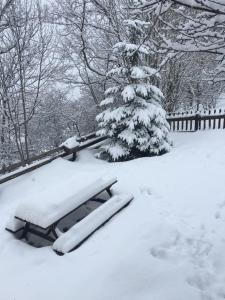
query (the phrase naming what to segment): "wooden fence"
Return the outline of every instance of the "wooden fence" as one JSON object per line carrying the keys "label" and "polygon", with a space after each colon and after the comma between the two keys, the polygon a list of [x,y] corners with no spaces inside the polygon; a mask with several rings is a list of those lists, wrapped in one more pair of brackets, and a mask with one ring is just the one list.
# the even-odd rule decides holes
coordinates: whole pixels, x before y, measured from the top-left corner
{"label": "wooden fence", "polygon": [[83,136],[77,140],[80,144],[75,147],[70,149],[63,146],[59,147],[43,153],[37,156],[34,156],[24,163],[17,163],[0,169],[0,184],[4,183],[17,177],[32,171],[44,165],[49,163],[57,158],[62,157],[67,157],[71,160],[75,160],[77,152],[97,144],[107,139],[107,137],[96,137],[96,133],[92,133],[85,136]]}
{"label": "wooden fence", "polygon": [[211,129],[225,129],[225,110],[220,109],[218,110],[214,109],[216,110],[200,111],[194,111],[196,112],[190,111],[191,112],[174,113],[168,114],[167,121],[169,122],[171,131],[178,131],[182,132],[202,130]]}
{"label": "wooden fence", "polygon": [[[79,145],[71,149],[61,146],[33,157],[24,163],[17,163],[0,169],[0,184],[6,182],[19,176],[25,174],[42,166],[52,161],[57,158],[62,157],[70,156],[69,159],[74,161],[76,157],[76,153],[84,149],[97,144],[107,139],[107,137],[97,137],[95,132],[94,132],[87,135],[83,136],[78,139]],[[167,120],[170,125],[171,131],[187,132],[189,131],[191,132],[199,130],[214,129],[225,129],[225,110],[218,109],[220,110],[195,111],[176,113],[171,113],[167,115]]]}

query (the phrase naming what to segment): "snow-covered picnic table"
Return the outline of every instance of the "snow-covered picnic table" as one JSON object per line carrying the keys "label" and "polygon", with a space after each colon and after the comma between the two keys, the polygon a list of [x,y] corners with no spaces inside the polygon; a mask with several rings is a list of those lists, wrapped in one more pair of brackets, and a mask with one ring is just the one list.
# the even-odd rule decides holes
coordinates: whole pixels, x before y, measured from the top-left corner
{"label": "snow-covered picnic table", "polygon": [[109,191],[111,186],[117,182],[117,180],[115,177],[89,178],[84,176],[75,181],[71,182],[70,180],[69,184],[59,187],[54,187],[46,193],[45,191],[35,196],[31,199],[27,199],[19,205],[15,213],[16,218],[20,219],[24,221],[30,222],[45,229],[57,222],[64,217],[69,213],[78,208],[78,207],[105,190]]}
{"label": "snow-covered picnic table", "polygon": [[[8,224],[6,229],[15,234],[21,231],[20,238],[26,238],[28,233],[38,236],[47,240],[53,242],[59,239],[54,249],[58,252],[65,253],[72,250],[74,248],[111,218],[114,215],[131,202],[133,196],[125,195],[112,196],[111,187],[117,182],[117,178],[105,176],[99,178],[87,176],[87,173],[80,173],[79,176],[70,178],[63,186],[54,186],[35,195],[30,199],[26,199],[20,203],[16,210],[13,218]],[[88,216],[86,221],[82,222],[81,225],[75,224],[66,234],[59,231],[57,227],[59,222],[64,218],[79,208],[90,200],[96,201],[96,197],[106,190],[110,198],[109,200],[97,199],[100,203],[108,202],[97,209]]]}

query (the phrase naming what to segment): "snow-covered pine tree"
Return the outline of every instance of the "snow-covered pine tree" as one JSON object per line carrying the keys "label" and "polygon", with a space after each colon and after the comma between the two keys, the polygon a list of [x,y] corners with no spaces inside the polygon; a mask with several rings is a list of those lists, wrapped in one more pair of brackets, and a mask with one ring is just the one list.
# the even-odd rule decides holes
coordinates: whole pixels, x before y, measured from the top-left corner
{"label": "snow-covered pine tree", "polygon": [[98,132],[99,135],[106,135],[110,137],[109,142],[103,146],[100,153],[99,157],[110,161],[122,161],[145,156],[150,156],[163,154],[169,151],[170,147],[170,142],[168,137],[169,125],[166,120],[166,116],[165,112],[162,108],[163,95],[159,88],[152,84],[159,75],[156,70],[146,65],[149,57],[152,53],[145,44],[146,31],[149,24],[136,18],[124,21],[126,36],[126,40],[115,44],[113,48],[113,53],[115,61],[115,66],[109,71],[108,75],[111,79],[112,86],[107,89],[105,93],[106,98],[100,104],[104,110],[96,117],[100,128]]}

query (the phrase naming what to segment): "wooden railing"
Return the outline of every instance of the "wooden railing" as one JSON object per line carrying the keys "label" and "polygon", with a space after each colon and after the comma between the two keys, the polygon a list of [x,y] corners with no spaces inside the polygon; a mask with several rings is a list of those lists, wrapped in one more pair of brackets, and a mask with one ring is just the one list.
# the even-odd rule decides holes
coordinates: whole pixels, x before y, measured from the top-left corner
{"label": "wooden railing", "polygon": [[225,111],[221,109],[218,110],[214,109],[216,110],[200,111],[194,111],[196,112],[190,111],[191,112],[174,113],[168,114],[167,119],[168,123],[169,121],[171,131],[193,131],[211,129],[225,129]]}
{"label": "wooden railing", "polygon": [[[0,169],[0,184],[6,182],[19,176],[25,174],[42,166],[52,161],[57,158],[62,157],[70,156],[69,160],[74,160],[76,157],[76,153],[84,149],[97,144],[107,139],[107,137],[97,137],[95,132],[83,136],[78,139],[79,145],[71,149],[62,146],[40,154],[31,158],[24,163],[17,163]],[[169,122],[171,131],[175,131],[184,132],[211,129],[225,129],[225,111],[220,109],[219,110],[197,111],[184,112],[178,113],[171,113],[167,115],[167,121]]]}
{"label": "wooden railing", "polygon": [[77,152],[89,147],[97,144],[107,139],[105,136],[101,137],[97,137],[95,132],[85,136],[78,139],[79,145],[73,148],[67,148],[63,146],[59,147],[43,153],[37,156],[34,156],[24,163],[17,163],[0,169],[0,184],[8,181],[39,168],[44,165],[49,163],[57,158],[62,157],[69,157],[70,160],[75,160]]}

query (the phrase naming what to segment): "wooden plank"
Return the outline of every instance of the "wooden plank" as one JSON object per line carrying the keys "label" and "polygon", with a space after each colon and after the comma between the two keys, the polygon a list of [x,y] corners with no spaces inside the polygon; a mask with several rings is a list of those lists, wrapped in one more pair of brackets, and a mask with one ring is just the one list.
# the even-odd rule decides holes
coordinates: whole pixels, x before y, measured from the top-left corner
{"label": "wooden plank", "polygon": [[195,116],[195,123],[194,127],[195,129],[193,130],[197,131],[199,128],[199,116],[197,113]]}
{"label": "wooden plank", "polygon": [[202,120],[207,119],[205,120],[211,119],[211,120],[223,118],[223,115],[208,115],[204,116],[205,115],[201,116],[201,117]]}
{"label": "wooden plank", "polygon": [[101,137],[96,137],[96,138],[89,141],[84,142],[84,143],[73,148],[68,148],[64,147],[64,149],[67,155],[75,153],[80,151],[91,146],[107,139],[109,137],[105,136],[99,136]]}
{"label": "wooden plank", "polygon": [[78,138],[77,137],[77,142],[83,142],[89,139],[91,139],[95,137],[96,137],[96,132],[91,132],[93,133],[90,133],[86,135],[82,136]]}
{"label": "wooden plank", "polygon": [[[110,190],[114,184],[118,182],[116,179],[114,182],[106,186],[100,190],[96,193],[94,194],[89,198],[84,200],[80,205],[73,209],[71,211],[67,213],[62,217],[58,219],[58,220],[51,224],[46,227],[43,227],[34,223],[28,222],[25,220],[17,216],[15,216],[15,218],[28,224],[28,223],[34,226],[43,230],[47,230],[55,227],[60,221],[68,216],[73,213],[85,204],[89,203],[88,202],[93,200],[98,196],[105,191]],[[111,191],[110,191],[111,195],[112,197],[112,195]]]}
{"label": "wooden plank", "polygon": [[22,162],[16,163],[8,167],[4,168],[0,170],[0,174],[3,174],[14,171],[15,170],[20,167],[25,167],[28,163],[28,165],[35,161],[40,160],[44,158],[49,156],[58,152],[62,152],[63,151],[63,147],[57,147],[57,148],[49,150],[49,151],[42,153],[39,155],[31,157],[28,161],[27,159],[23,164]]}
{"label": "wooden plank", "polygon": [[211,118],[210,113],[211,115],[211,110],[209,110],[209,118],[208,116],[209,123],[208,121],[209,125],[209,129],[211,129]]}
{"label": "wooden plank", "polygon": [[188,131],[188,121],[189,120],[185,119],[186,123],[186,131]]}
{"label": "wooden plank", "polygon": [[[78,244],[69,251],[70,252],[71,252],[77,249],[78,248],[87,240],[98,230],[110,221],[113,217],[119,213],[125,208],[133,201],[133,197],[125,204],[113,214],[108,218],[100,225],[96,228],[88,235]],[[67,253],[65,253],[59,252],[55,250],[53,251],[57,252],[55,253],[61,256],[65,254]]]}
{"label": "wooden plank", "polygon": [[85,142],[79,146],[73,148],[68,151],[64,151],[64,152],[59,154],[56,156],[52,157],[34,165],[32,165],[29,167],[10,175],[2,178],[1,180],[0,178],[0,184],[4,183],[8,181],[30,172],[47,164],[60,157],[65,157],[71,154],[75,154],[80,151],[91,146],[100,142],[107,139],[106,135],[102,137],[98,137],[90,141]]}
{"label": "wooden plank", "polygon": [[57,238],[53,238],[49,235],[51,234],[46,234],[33,228],[29,228],[27,231],[27,233],[30,233],[36,236],[41,237],[41,238],[53,243],[56,239]]}
{"label": "wooden plank", "polygon": [[182,118],[181,124],[181,128],[183,132],[184,128],[184,113],[182,111],[182,115],[181,120]]}
{"label": "wooden plank", "polygon": [[186,120],[195,120],[195,116],[189,116],[185,117],[173,117],[166,119],[171,122],[174,121],[181,121],[185,119]]}
{"label": "wooden plank", "polygon": [[16,163],[6,167],[4,165],[3,167],[0,171],[0,174],[4,174],[10,172],[11,172],[22,166],[22,164],[23,163],[19,162],[17,163]]}
{"label": "wooden plank", "polygon": [[220,129],[221,125],[221,118],[219,118],[218,121],[218,129]]}
{"label": "wooden plank", "polygon": [[54,149],[50,150],[39,155],[35,156],[30,159],[29,159],[28,163],[33,163],[31,162],[36,161],[44,158],[51,155],[56,153],[59,152],[63,152],[64,148],[63,150],[63,145],[62,147],[58,147]]}
{"label": "wooden plank", "polygon": [[4,183],[20,176],[30,172],[45,165],[49,163],[57,158],[62,157],[61,153],[60,155],[53,157],[50,158],[41,162],[41,163],[36,164],[24,169],[13,174],[6,177],[4,177],[1,179],[0,180],[0,184]]}

